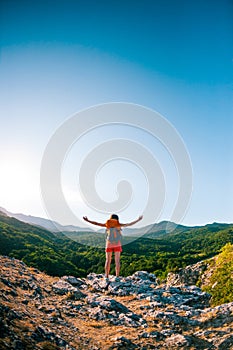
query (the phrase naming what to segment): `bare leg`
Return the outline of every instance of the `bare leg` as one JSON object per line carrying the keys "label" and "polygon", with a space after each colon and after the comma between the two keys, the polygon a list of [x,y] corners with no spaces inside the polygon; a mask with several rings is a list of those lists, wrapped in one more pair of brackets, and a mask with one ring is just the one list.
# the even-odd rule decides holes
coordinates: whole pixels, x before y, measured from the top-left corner
{"label": "bare leg", "polygon": [[106,256],[105,269],[105,275],[108,279],[109,275],[111,262],[112,256],[112,252],[106,252]]}
{"label": "bare leg", "polygon": [[115,265],[116,275],[118,278],[120,271],[120,256],[121,252],[115,252]]}

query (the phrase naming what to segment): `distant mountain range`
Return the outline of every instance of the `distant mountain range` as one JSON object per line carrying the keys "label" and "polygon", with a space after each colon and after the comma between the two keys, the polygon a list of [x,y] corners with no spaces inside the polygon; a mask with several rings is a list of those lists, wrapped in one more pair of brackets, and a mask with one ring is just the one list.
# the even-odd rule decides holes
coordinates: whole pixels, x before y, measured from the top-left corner
{"label": "distant mountain range", "polygon": [[[47,219],[39,217],[24,214],[20,213],[14,213],[10,212],[4,208],[0,206],[0,211],[7,215],[7,216],[15,218],[23,222],[41,227],[46,229],[52,232],[64,232],[69,233],[86,232],[97,232],[91,228],[85,227],[81,227],[73,225],[61,225],[60,223]],[[149,234],[153,233],[157,236],[162,235],[166,232],[167,233],[171,231],[178,230],[181,232],[184,230],[187,230],[188,227],[182,225],[178,225],[175,223],[168,221],[163,221],[161,222],[148,225],[138,228],[129,228],[127,227],[123,229],[124,236],[144,236],[145,234]],[[96,231],[103,234],[105,232],[104,228]],[[75,237],[72,235],[73,239]]]}
{"label": "distant mountain range", "polygon": [[52,232],[57,232],[61,231],[70,232],[76,232],[80,231],[82,232],[86,231],[90,232],[92,231],[90,228],[74,226],[75,225],[61,225],[60,223],[47,219],[29,215],[27,215],[20,213],[12,213],[8,211],[4,208],[0,207],[0,211],[10,217],[16,218],[17,219],[23,222],[42,227]]}
{"label": "distant mountain range", "polygon": [[[20,213],[12,213],[0,206],[0,211],[10,217],[15,218],[23,222],[41,227],[52,232],[60,232],[71,233],[84,232],[95,233],[96,231],[90,228],[86,227],[81,227],[73,225],[62,225],[58,222],[43,218],[24,214]],[[186,226],[178,224],[168,221],[161,221],[161,222],[148,225],[138,228],[131,228],[127,227],[123,229],[124,236],[131,236],[129,237],[138,236],[148,236],[151,238],[162,236],[166,233],[175,231],[176,233],[204,227],[205,226]],[[214,223],[212,224],[207,224],[206,227],[215,225],[219,228],[220,225],[223,228],[229,224]],[[96,232],[105,233],[105,229],[101,229]]]}
{"label": "distant mountain range", "polygon": [[131,236],[136,235],[134,236],[139,236],[147,234],[156,233],[157,237],[159,234],[159,233],[164,234],[164,232],[168,232],[167,233],[175,230],[176,229],[183,230],[187,229],[187,227],[182,225],[179,225],[173,222],[167,221],[161,221],[161,222],[148,225],[143,227],[137,228],[128,228],[128,227],[123,229],[124,235]]}

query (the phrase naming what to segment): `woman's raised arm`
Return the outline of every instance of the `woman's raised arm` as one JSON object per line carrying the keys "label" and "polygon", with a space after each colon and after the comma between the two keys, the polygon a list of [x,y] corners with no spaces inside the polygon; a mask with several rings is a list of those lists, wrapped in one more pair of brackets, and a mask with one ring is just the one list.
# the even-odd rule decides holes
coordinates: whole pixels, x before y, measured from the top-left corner
{"label": "woman's raised arm", "polygon": [[89,220],[86,215],[85,217],[84,215],[83,219],[88,222],[94,225],[100,226],[103,227],[107,226],[104,224],[106,223],[100,223],[93,221]]}
{"label": "woman's raised arm", "polygon": [[125,227],[130,226],[135,224],[141,220],[142,220],[143,216],[142,215],[137,218],[139,219],[136,219],[136,220],[129,223],[121,224],[120,225],[120,226]]}

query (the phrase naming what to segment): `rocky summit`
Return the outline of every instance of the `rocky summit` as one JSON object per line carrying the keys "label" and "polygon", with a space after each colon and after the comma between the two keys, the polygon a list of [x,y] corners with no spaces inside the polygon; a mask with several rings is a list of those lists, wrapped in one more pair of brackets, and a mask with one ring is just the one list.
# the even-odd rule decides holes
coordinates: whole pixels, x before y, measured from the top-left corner
{"label": "rocky summit", "polygon": [[89,349],[206,349],[233,349],[233,302],[215,307],[209,307],[210,294],[204,292],[194,284],[202,268],[201,264],[194,267],[189,267],[178,275],[169,275],[166,283],[160,283],[154,274],[143,271],[139,271],[128,277],[116,278],[111,275],[108,281],[100,274],[91,273],[85,278],[78,278],[74,276],[65,276],[61,278],[48,276],[36,269],[27,266],[21,261],[1,255],[0,260],[1,271],[0,284],[1,289],[0,312],[0,349],[42,349],[46,350],[62,349],[66,350]]}

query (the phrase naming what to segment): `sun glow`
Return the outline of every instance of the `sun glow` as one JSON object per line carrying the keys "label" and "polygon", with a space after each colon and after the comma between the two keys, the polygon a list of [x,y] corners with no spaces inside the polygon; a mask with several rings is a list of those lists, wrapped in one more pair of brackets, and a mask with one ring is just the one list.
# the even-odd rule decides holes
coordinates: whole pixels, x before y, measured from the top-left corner
{"label": "sun glow", "polygon": [[38,192],[38,185],[36,173],[36,169],[34,169],[34,164],[30,160],[20,156],[12,155],[5,156],[1,157],[0,174],[0,189],[1,205],[8,209],[12,211],[18,211],[22,212],[25,207],[25,205],[29,200],[33,200],[33,197],[35,197],[35,192]]}

